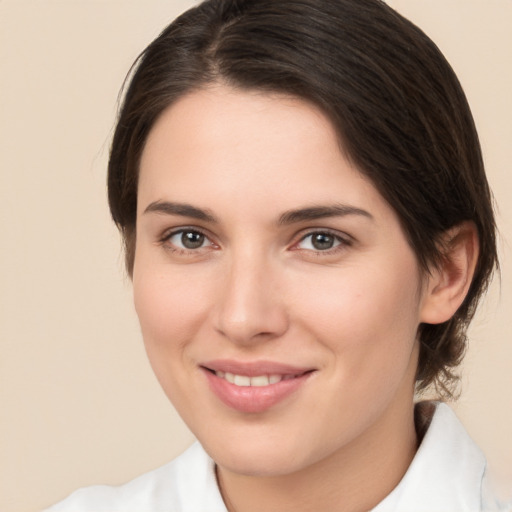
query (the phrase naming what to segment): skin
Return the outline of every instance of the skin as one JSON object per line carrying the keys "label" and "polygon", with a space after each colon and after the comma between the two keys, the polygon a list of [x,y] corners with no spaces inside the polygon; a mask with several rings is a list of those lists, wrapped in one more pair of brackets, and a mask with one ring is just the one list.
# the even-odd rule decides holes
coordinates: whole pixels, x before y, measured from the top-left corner
{"label": "skin", "polygon": [[[230,511],[368,510],[380,502],[398,484],[418,448],[413,417],[414,384],[418,353],[417,328],[422,321],[445,321],[458,306],[469,283],[460,270],[474,266],[476,241],[472,229],[457,253],[455,273],[434,272],[428,278],[422,277],[415,256],[406,240],[395,212],[375,189],[341,153],[335,129],[320,111],[300,99],[231,89],[220,84],[184,96],[164,112],[150,132],[141,160],[138,195],[137,238],[133,279],[135,304],[150,362],[166,394],[217,465],[218,481]],[[243,361],[272,361],[315,369],[298,391],[262,413],[244,413],[227,406],[210,390],[201,365],[216,358]],[[313,219],[286,213],[310,207],[344,208]],[[183,231],[200,243],[196,249],[183,246]],[[333,247],[315,246],[312,233],[321,234]]]}

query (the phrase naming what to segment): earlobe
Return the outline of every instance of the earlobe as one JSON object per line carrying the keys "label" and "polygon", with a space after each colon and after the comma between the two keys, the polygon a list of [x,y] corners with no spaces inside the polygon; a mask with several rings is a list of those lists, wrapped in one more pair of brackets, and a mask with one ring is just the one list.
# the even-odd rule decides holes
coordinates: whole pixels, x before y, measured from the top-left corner
{"label": "earlobe", "polygon": [[427,280],[421,310],[420,320],[422,323],[437,324],[447,321],[452,317],[465,299],[472,281],[478,259],[479,249],[479,244],[476,226],[470,221],[459,224],[447,231],[443,237],[443,257],[438,267],[433,269]]}

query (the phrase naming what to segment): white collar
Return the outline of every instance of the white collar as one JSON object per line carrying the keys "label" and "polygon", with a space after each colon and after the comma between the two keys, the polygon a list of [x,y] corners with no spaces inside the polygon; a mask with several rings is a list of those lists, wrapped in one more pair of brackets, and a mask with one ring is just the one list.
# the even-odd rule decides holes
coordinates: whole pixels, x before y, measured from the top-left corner
{"label": "white collar", "polygon": [[436,403],[435,411],[429,427],[410,466],[399,484],[372,512],[473,512],[482,510],[482,484],[486,467],[486,459],[481,451],[469,436],[455,414],[446,404]]}

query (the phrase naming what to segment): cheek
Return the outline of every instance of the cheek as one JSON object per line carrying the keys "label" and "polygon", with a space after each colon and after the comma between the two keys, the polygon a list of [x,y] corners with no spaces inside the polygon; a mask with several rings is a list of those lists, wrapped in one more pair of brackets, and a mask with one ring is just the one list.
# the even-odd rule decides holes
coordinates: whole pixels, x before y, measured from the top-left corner
{"label": "cheek", "polygon": [[192,283],[187,271],[169,272],[169,267],[160,268],[156,265],[148,264],[135,269],[133,281],[134,302],[141,328],[145,349],[150,363],[156,377],[167,396],[182,415],[189,410],[189,404],[193,403],[194,387],[187,384],[190,372],[196,368],[189,356],[189,348],[197,336],[198,331],[204,323],[204,316],[208,310],[205,299],[208,294],[207,290],[198,289],[196,281]]}
{"label": "cheek", "polygon": [[[364,265],[341,269],[337,275],[333,272],[330,278],[317,279],[314,287],[304,287],[310,291],[303,294],[305,307],[299,316],[308,319],[310,329],[314,329],[316,336],[337,358],[338,364],[343,366],[343,373],[349,373],[353,379],[370,371],[379,371],[392,374],[397,372],[399,365],[407,365],[416,336],[416,332],[419,322],[419,276],[415,260],[411,257],[397,261],[383,262],[379,265]],[[319,290],[317,294],[310,294],[311,289]]]}
{"label": "cheek", "polygon": [[169,273],[169,269],[159,269],[146,264],[142,269],[135,268],[133,283],[134,303],[141,327],[144,341],[151,357],[151,351],[177,351],[190,341],[199,327],[203,314],[207,310],[205,303],[206,290],[198,290],[197,283],[192,281],[185,271]]}

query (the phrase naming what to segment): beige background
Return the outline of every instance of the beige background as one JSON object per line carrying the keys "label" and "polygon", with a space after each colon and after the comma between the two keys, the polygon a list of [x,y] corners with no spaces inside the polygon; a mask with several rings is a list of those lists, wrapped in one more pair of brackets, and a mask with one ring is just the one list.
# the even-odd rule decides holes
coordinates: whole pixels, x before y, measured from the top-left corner
{"label": "beige background", "polygon": [[[34,511],[60,499],[79,486],[100,483],[119,483],[166,462],[181,451],[192,439],[160,391],[146,360],[131,302],[129,281],[124,277],[118,236],[109,220],[105,194],[105,167],[118,90],[135,55],[177,14],[193,3],[189,0],[33,0],[0,0],[0,345],[0,510],[8,512]],[[502,271],[501,288],[497,281],[473,328],[471,344],[464,371],[462,400],[454,407],[496,467],[512,481],[512,351],[510,321],[512,310],[512,180],[511,176],[512,112],[512,0],[395,0],[389,2],[427,31],[449,58],[464,85],[479,127],[489,175],[499,207]]]}

